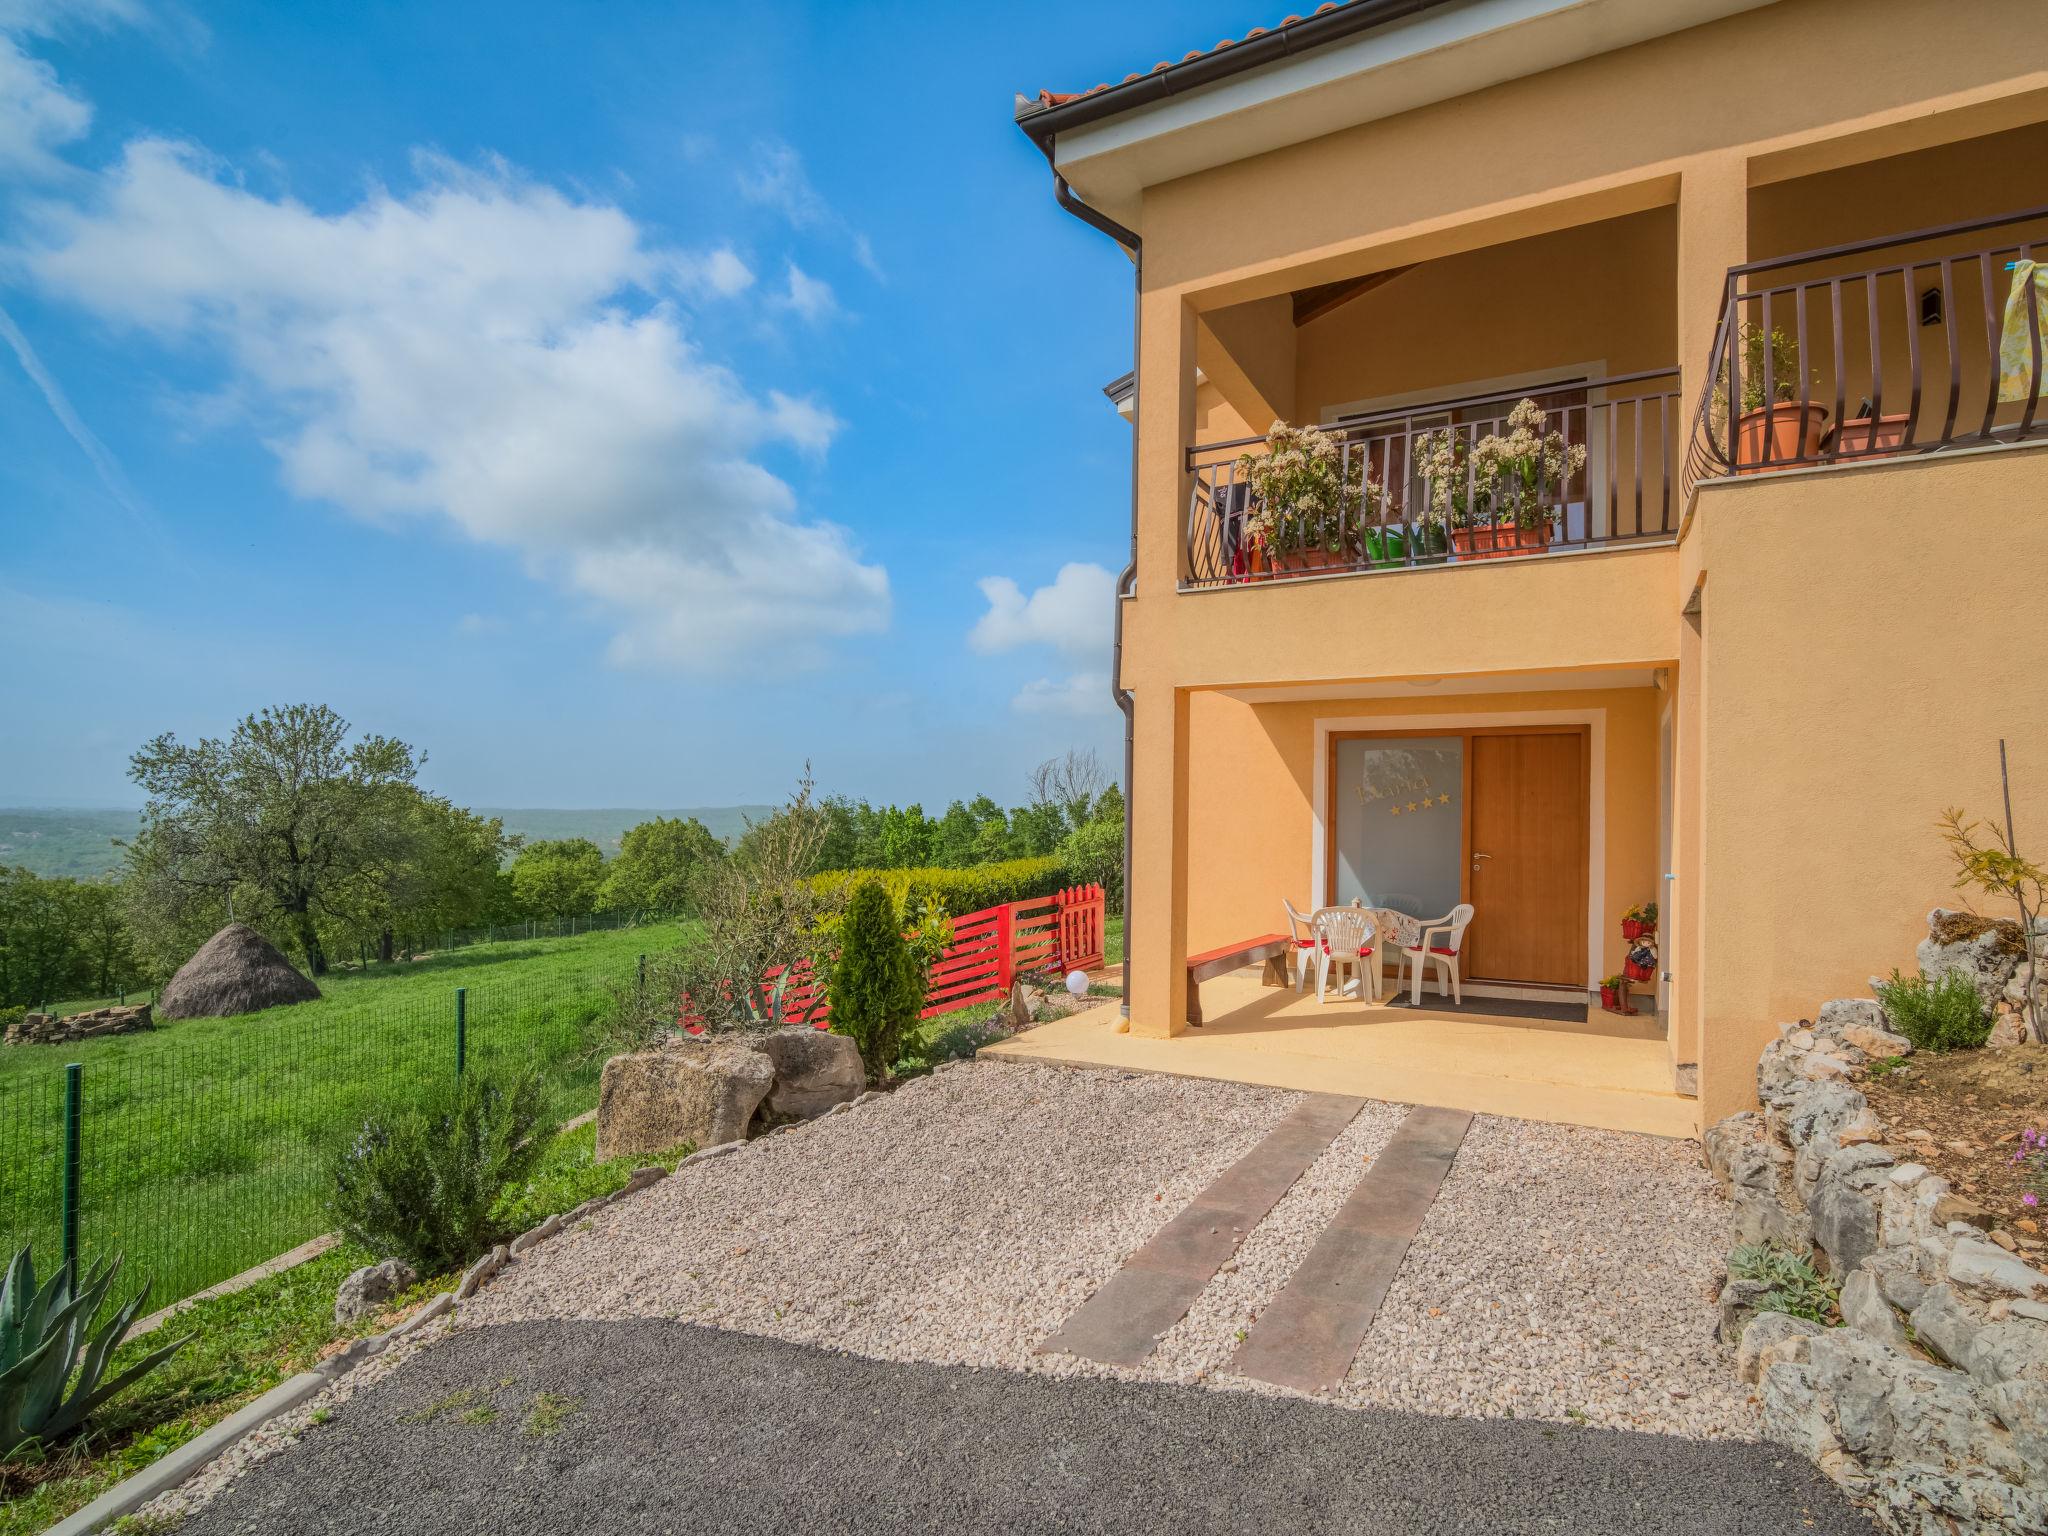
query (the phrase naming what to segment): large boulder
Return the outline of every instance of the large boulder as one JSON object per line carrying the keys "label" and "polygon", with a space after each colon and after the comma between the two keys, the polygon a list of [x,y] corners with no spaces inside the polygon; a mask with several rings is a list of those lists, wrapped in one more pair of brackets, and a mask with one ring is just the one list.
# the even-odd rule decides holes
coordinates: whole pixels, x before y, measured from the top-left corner
{"label": "large boulder", "polygon": [[857,1097],[865,1088],[865,1071],[859,1050],[853,1039],[807,1026],[789,1026],[752,1037],[744,1042],[769,1058],[775,1079],[767,1099],[767,1111],[775,1116],[810,1118]]}
{"label": "large boulder", "polygon": [[163,988],[155,1004],[158,1019],[234,1016],[321,998],[320,988],[293,967],[284,955],[253,929],[242,923],[230,923],[206,942]]}
{"label": "large boulder", "polygon": [[603,1069],[597,1118],[595,1156],[600,1161],[622,1156],[648,1156],[687,1142],[699,1149],[744,1139],[751,1121],[775,1084],[775,1067],[769,1055],[738,1040],[668,1041],[656,1047],[610,1058]]}

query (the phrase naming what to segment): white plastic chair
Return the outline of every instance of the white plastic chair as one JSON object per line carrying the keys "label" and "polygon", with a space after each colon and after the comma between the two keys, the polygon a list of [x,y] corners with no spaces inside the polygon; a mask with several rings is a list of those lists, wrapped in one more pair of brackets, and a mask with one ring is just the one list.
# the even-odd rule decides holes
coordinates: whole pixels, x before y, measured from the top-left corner
{"label": "white plastic chair", "polygon": [[1448,990],[1455,1003],[1462,1003],[1461,953],[1463,936],[1474,915],[1473,905],[1461,902],[1442,918],[1421,925],[1419,936],[1414,943],[1397,948],[1396,991],[1409,967],[1413,967],[1412,1002],[1420,1006],[1425,964],[1436,967],[1439,997]]}
{"label": "white plastic chair", "polygon": [[1318,1004],[1325,1002],[1328,979],[1332,969],[1344,968],[1363,981],[1366,993],[1376,1002],[1379,996],[1378,968],[1373,949],[1376,928],[1371,914],[1363,908],[1339,907],[1319,909],[1313,917],[1313,932],[1319,942],[1313,952],[1317,973]]}
{"label": "white plastic chair", "polygon": [[1296,910],[1289,899],[1282,898],[1293,946],[1289,959],[1290,972],[1293,977],[1297,994],[1304,990],[1312,964],[1312,957],[1320,943],[1314,931],[1313,916]]}

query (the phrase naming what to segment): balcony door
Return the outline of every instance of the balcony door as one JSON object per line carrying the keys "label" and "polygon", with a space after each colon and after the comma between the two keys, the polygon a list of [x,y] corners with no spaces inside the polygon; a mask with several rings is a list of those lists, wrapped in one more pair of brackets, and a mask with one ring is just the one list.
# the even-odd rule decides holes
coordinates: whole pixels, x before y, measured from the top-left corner
{"label": "balcony door", "polygon": [[1475,906],[1462,966],[1467,977],[1525,984],[1586,985],[1588,858],[1588,736],[1583,727],[1508,727],[1391,734],[1338,734],[1331,739],[1332,817],[1326,898],[1340,905],[1356,900],[1426,919],[1441,916],[1462,900]]}

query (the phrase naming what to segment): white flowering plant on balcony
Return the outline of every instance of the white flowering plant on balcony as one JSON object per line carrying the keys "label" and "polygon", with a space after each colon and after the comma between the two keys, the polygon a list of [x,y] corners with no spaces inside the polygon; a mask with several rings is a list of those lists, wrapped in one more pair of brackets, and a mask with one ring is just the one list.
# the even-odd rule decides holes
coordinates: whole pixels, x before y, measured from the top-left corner
{"label": "white flowering plant on balcony", "polygon": [[1566,487],[1585,467],[1588,452],[1583,444],[1568,443],[1563,433],[1555,428],[1546,429],[1546,414],[1536,400],[1524,397],[1508,414],[1505,432],[1495,432],[1479,439],[1471,448],[1474,520],[1500,528],[1530,529],[1560,520]]}
{"label": "white flowering plant on balcony", "polygon": [[1296,427],[1276,420],[1267,434],[1265,453],[1245,453],[1236,462],[1236,477],[1249,493],[1244,528],[1269,554],[1284,555],[1307,551],[1356,556],[1363,527],[1381,522],[1387,502],[1383,485],[1370,474],[1363,451],[1348,452],[1341,436],[1310,426]]}

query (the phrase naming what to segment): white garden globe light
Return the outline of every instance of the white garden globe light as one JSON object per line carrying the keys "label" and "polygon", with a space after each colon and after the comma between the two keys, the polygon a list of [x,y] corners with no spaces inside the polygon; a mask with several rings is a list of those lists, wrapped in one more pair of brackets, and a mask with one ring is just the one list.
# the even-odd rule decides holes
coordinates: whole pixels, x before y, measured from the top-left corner
{"label": "white garden globe light", "polygon": [[1086,995],[1088,987],[1088,979],[1085,973],[1079,970],[1068,972],[1065,981],[1065,985],[1071,996],[1078,999]]}

